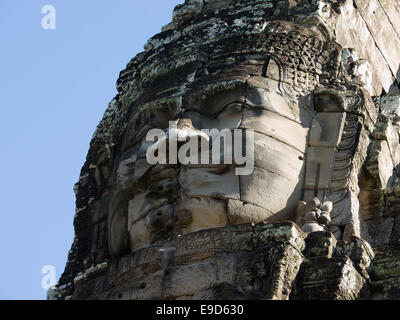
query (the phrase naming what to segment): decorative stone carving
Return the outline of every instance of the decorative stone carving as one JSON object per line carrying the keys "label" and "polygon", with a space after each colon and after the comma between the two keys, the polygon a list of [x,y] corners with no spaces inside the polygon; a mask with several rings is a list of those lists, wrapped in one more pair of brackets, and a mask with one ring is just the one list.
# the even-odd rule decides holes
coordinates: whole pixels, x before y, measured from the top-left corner
{"label": "decorative stone carving", "polygon": [[299,216],[298,224],[302,226],[302,231],[307,233],[312,232],[323,231],[327,231],[327,227],[331,221],[330,214],[333,207],[332,202],[327,201],[322,204],[318,198],[314,198],[311,202],[299,202],[297,210]]}
{"label": "decorative stone carving", "polygon": [[[263,220],[276,221],[294,220],[296,205],[302,197],[302,184],[305,166],[304,161],[308,134],[313,112],[309,105],[297,100],[300,95],[316,87],[318,74],[327,76],[337,65],[338,53],[335,47],[324,43],[324,38],[317,33],[291,22],[268,22],[268,28],[248,36],[246,41],[238,42],[236,49],[231,48],[229,42],[212,43],[213,50],[205,65],[187,74],[179,92],[175,93],[179,98],[165,106],[170,98],[144,97],[149,102],[142,102],[130,118],[121,139],[120,151],[123,161],[116,159],[114,166],[119,173],[126,172],[126,177],[119,176],[119,181],[111,182],[110,189],[115,190],[116,201],[128,202],[128,227],[131,252],[151,244],[160,244],[177,236],[207,228],[226,226],[230,223],[259,222]],[[195,136],[201,130],[215,128],[219,130],[255,129],[255,167],[252,175],[236,176],[237,164],[219,165],[186,165],[150,166],[145,159],[149,144],[143,141],[146,132],[154,127],[166,130],[171,119],[179,123],[190,123],[185,129],[188,135]],[[114,233],[120,234],[119,217],[115,225],[110,225],[109,232],[111,248],[118,248],[111,254],[118,255],[127,244],[113,245],[115,238]],[[241,201],[244,205],[232,215],[229,204],[233,201]],[[299,47],[307,52],[310,63],[306,64],[299,55]],[[129,172],[126,168],[127,162],[131,165],[136,182],[131,186]],[[113,216],[119,213],[111,208],[109,220],[114,221]],[[132,196],[119,198],[119,194],[128,194]],[[278,195],[273,192],[278,189],[283,191]],[[162,90],[158,87],[157,92],[168,90],[168,86]],[[162,117],[158,110],[165,110]],[[249,208],[261,208],[256,212]],[[255,48],[259,41],[262,47]]]}
{"label": "decorative stone carving", "polygon": [[[77,197],[74,223],[76,234],[65,271],[58,286],[48,296],[59,299],[332,299],[386,298],[398,297],[399,280],[385,270],[385,259],[395,270],[400,232],[398,191],[400,151],[396,97],[398,90],[398,53],[400,26],[396,23],[400,5],[386,1],[379,7],[377,0],[366,2],[361,0],[273,1],[248,0],[244,1],[189,0],[175,9],[172,22],[145,44],[145,50],[129,62],[117,81],[118,94],[111,102],[92,139],[88,155],[75,190]],[[236,175],[242,165],[234,161],[207,164],[172,162],[152,165],[146,155],[156,146],[145,137],[152,128],[166,133],[157,143],[169,147],[164,157],[170,161],[174,156],[173,136],[179,136],[175,152],[193,136],[209,148],[211,139],[240,130],[254,130],[254,170],[248,175]],[[382,21],[385,31],[393,36],[393,41],[385,41],[383,33],[376,33],[377,21]],[[228,154],[224,148],[219,159],[226,160]],[[217,131],[204,133],[204,129]]]}

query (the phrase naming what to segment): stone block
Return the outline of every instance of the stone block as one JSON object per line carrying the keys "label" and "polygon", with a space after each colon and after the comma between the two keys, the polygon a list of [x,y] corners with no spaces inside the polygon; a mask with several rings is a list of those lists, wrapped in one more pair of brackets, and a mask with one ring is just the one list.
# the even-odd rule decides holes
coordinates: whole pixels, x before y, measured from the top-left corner
{"label": "stone block", "polygon": [[[371,274],[372,279],[377,283],[385,285],[391,286],[392,281],[400,278],[400,254],[398,250],[393,250],[389,251],[384,251],[377,254],[373,262],[373,266]],[[387,282],[384,280],[389,280]]]}
{"label": "stone block", "polygon": [[[246,203],[252,204],[259,207],[264,208],[269,211],[274,213],[287,215],[287,219],[281,219],[284,220],[290,220],[294,212],[297,205],[297,202],[301,200],[303,188],[301,184],[289,177],[283,176],[276,172],[272,172],[266,169],[255,167],[252,175],[239,177],[240,181],[240,200]],[[276,194],[275,190],[280,190],[280,192]]]}
{"label": "stone block", "polygon": [[229,168],[226,171],[220,172],[214,168],[191,168],[185,167],[180,171],[179,182],[180,186],[183,186],[183,193],[188,197],[213,197],[227,199],[234,199],[239,200],[240,198],[239,177],[235,173],[234,168]]}
{"label": "stone block", "polygon": [[[225,261],[225,265],[219,266],[214,259],[203,261],[186,265],[182,265],[174,267],[169,271],[169,275],[164,280],[165,291],[164,298],[173,298],[186,295],[188,296],[193,295],[199,291],[210,287],[211,286],[226,282],[232,279],[234,270],[232,264],[229,266],[229,260]],[[224,267],[224,272],[221,277],[217,277],[219,268]],[[224,264],[224,261],[220,262]]]}
{"label": "stone block", "polygon": [[369,243],[360,237],[352,236],[350,241],[338,241],[336,248],[336,254],[339,256],[345,256],[349,257],[352,261],[358,272],[366,278],[369,278],[369,273],[371,269],[372,262],[375,256],[375,254]]}
{"label": "stone block", "polygon": [[149,244],[151,241],[150,242],[151,237],[149,228],[147,227],[146,220],[147,219],[143,218],[134,223],[129,229],[130,248],[132,252],[133,251],[137,250]]}
{"label": "stone block", "polygon": [[391,24],[399,35],[400,33],[400,4],[398,1],[386,0],[379,0],[379,2],[382,6],[389,19]]}
{"label": "stone block", "polygon": [[[396,216],[395,218],[394,216],[394,224],[393,229],[390,236],[390,244],[399,245],[400,245],[400,216]],[[400,211],[399,212],[400,214]]]}
{"label": "stone block", "polygon": [[373,136],[375,139],[382,140],[386,140],[388,144],[389,149],[393,164],[395,168],[400,162],[400,152],[399,133],[394,125],[393,125],[391,120],[386,116],[381,114],[378,118]]}
{"label": "stone block", "polygon": [[341,14],[336,18],[335,25],[335,31],[336,41],[344,48],[354,48],[358,53],[359,59],[364,59],[369,61],[372,71],[373,81],[372,83],[374,96],[379,96],[383,89],[388,92],[394,80],[393,73],[376,43],[374,37],[369,30],[369,28],[364,19],[364,18],[353,4],[353,0],[347,0],[341,7]]}
{"label": "stone block", "polygon": [[243,113],[243,121],[240,128],[252,129],[256,132],[263,134],[290,146],[300,152],[305,153],[307,145],[307,140],[309,129],[296,121],[290,120],[275,112],[267,110],[250,109],[246,108]]}
{"label": "stone block", "polygon": [[379,104],[382,114],[386,116],[390,119],[392,120],[399,121],[400,119],[400,95],[383,95],[379,100]]}
{"label": "stone block", "polygon": [[281,141],[268,136],[255,132],[254,137],[254,166],[266,170],[270,172],[287,178],[287,179],[301,183],[304,179],[305,163],[304,158],[304,154]]}
{"label": "stone block", "polygon": [[228,215],[228,219],[231,224],[236,224],[247,223],[251,222],[256,223],[263,221],[273,216],[272,213],[260,207],[250,204],[246,204],[237,200],[233,200],[229,199],[227,205]]}
{"label": "stone block", "polygon": [[398,178],[394,183],[392,187],[385,190],[385,203],[384,216],[387,217],[392,216],[396,216],[400,214],[400,181]]}
{"label": "stone block", "polygon": [[246,101],[249,105],[258,109],[265,109],[290,120],[300,123],[305,127],[310,127],[313,115],[312,110],[308,109],[305,105],[296,101],[290,101],[281,94],[279,94],[280,82],[272,79],[268,79],[260,77],[251,77],[247,82],[248,87],[246,94]]}
{"label": "stone block", "polygon": [[366,166],[366,170],[375,188],[380,188],[384,189],[390,186],[393,181],[393,171],[394,167],[390,151],[388,144],[386,140],[372,140],[369,146],[368,151],[368,156]]}
{"label": "stone block", "polygon": [[146,216],[149,212],[149,211],[166,205],[172,202],[176,199],[177,195],[177,189],[178,187],[176,179],[164,179],[153,184],[144,192],[137,193],[129,202],[128,209],[128,226],[130,226],[138,220]]}
{"label": "stone block", "polygon": [[383,215],[383,211],[385,206],[385,202],[384,191],[381,189],[374,189],[364,190],[362,189],[359,194],[360,206],[360,212],[363,220],[368,220],[380,217]]}
{"label": "stone block", "polygon": [[323,231],[318,232],[313,232],[308,235],[306,239],[306,248],[303,254],[308,258],[323,257],[330,258],[334,255],[336,248],[336,244],[337,240],[332,233]]}
{"label": "stone block", "polygon": [[395,246],[391,246],[391,250],[383,250],[378,253],[374,259],[371,272],[372,284],[376,293],[375,299],[384,300],[400,300],[400,254],[398,250],[398,247],[394,245]]}
{"label": "stone block", "polygon": [[379,0],[371,0],[367,1],[359,0],[354,0],[358,10],[363,18],[377,46],[384,56],[393,74],[396,75],[398,71],[400,59],[400,39],[398,34],[394,28]]}
{"label": "stone block", "polygon": [[279,242],[290,243],[296,250],[303,251],[305,247],[305,235],[296,224],[292,222],[270,223],[262,223],[257,224],[254,228],[253,241],[255,247],[262,247],[267,246],[274,241]]}
{"label": "stone block", "polygon": [[[383,213],[385,217],[395,216],[400,215],[400,204],[396,204],[385,208]],[[399,200],[398,198],[397,200]]]}
{"label": "stone block", "polygon": [[391,235],[393,229],[394,223],[394,217],[388,217],[386,218],[382,217],[372,219],[364,222],[362,228],[361,236],[371,244],[372,248],[382,246],[389,244]]}
{"label": "stone block", "polygon": [[313,259],[305,261],[301,266],[298,277],[296,279],[296,290],[291,294],[291,299],[300,300],[355,300],[359,298],[366,284],[366,280],[362,276],[355,268],[349,257],[335,257],[330,259],[325,257],[318,257]]}
{"label": "stone block", "polygon": [[[206,197],[194,197],[192,198],[184,198],[179,204],[175,206],[175,218],[176,222],[175,227],[175,232],[182,235],[201,230],[225,226],[229,224],[229,219],[227,209],[226,201],[214,198]],[[231,201],[237,201],[229,199],[228,202]]]}
{"label": "stone block", "polygon": [[204,4],[204,0],[191,0],[186,2],[186,3],[182,5],[178,5],[175,9],[173,15],[173,23],[175,27],[178,27],[185,24],[186,23],[192,18],[197,15],[201,14],[203,9]]}

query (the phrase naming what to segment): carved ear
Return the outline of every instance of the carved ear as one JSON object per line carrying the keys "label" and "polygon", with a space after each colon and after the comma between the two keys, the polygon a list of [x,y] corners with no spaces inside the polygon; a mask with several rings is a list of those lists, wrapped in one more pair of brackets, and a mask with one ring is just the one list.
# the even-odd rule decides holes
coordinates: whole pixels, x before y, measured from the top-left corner
{"label": "carved ear", "polygon": [[109,228],[109,233],[108,237],[109,243],[109,252],[112,257],[116,257],[121,255],[127,252],[128,242],[128,235],[125,229],[127,228],[126,223],[126,219],[124,216],[114,215]]}
{"label": "carved ear", "polygon": [[112,257],[117,257],[129,252],[130,247],[129,242],[127,214],[128,214],[128,203],[124,196],[119,195],[112,199],[110,203],[108,219],[108,244],[109,252]]}

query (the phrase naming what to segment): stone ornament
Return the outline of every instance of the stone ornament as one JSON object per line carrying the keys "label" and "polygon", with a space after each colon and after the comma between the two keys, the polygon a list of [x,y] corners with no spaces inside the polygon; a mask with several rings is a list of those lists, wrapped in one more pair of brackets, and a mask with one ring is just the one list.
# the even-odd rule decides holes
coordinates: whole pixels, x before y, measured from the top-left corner
{"label": "stone ornament", "polygon": [[328,230],[327,226],[329,225],[331,221],[330,214],[332,210],[333,206],[332,202],[328,201],[321,203],[318,198],[314,198],[311,202],[299,202],[297,210],[300,217],[300,221],[299,219],[297,224],[302,225],[302,231],[307,233],[321,231],[326,231]]}

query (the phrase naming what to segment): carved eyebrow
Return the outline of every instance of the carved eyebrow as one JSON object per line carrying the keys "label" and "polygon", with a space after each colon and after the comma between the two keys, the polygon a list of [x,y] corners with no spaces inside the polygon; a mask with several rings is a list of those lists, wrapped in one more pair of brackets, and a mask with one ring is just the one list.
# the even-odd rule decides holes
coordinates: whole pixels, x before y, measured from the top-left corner
{"label": "carved eyebrow", "polygon": [[[124,143],[121,151],[124,152],[137,146],[138,145],[140,145],[143,139],[149,130],[150,130],[157,127],[155,123],[148,122],[144,122],[141,126],[136,129],[134,133],[132,133],[129,129],[132,127],[128,126],[124,135]],[[127,139],[126,136],[130,136]]]}
{"label": "carved eyebrow", "polygon": [[280,116],[288,120],[292,121],[296,123],[301,123],[294,117],[289,117],[289,116],[279,112],[279,111],[261,105],[257,105],[252,103],[246,99],[245,98],[245,102],[243,104],[243,108],[246,108],[256,110],[265,110]]}
{"label": "carved eyebrow", "polygon": [[[140,136],[145,134],[145,132],[149,130],[158,126],[161,126],[162,122],[173,118],[178,108],[177,98],[175,97],[168,100],[160,99],[144,105],[137,109],[131,116],[128,121],[128,124],[125,130],[124,135],[125,137],[128,133],[130,136],[129,141],[127,141],[127,147],[132,147],[142,140],[138,140]],[[135,131],[134,133],[130,132],[129,133],[130,129]]]}
{"label": "carved eyebrow", "polygon": [[244,106],[244,102],[242,101],[237,100],[226,104],[221,110],[219,110],[215,113],[211,115],[214,118],[218,118],[225,110],[231,106],[236,105],[240,105],[242,110]]}
{"label": "carved eyebrow", "polygon": [[145,123],[145,124],[138,129],[134,135],[131,140],[132,142],[132,146],[133,146],[141,142],[143,138],[150,129],[154,128],[154,125],[148,124]]}

